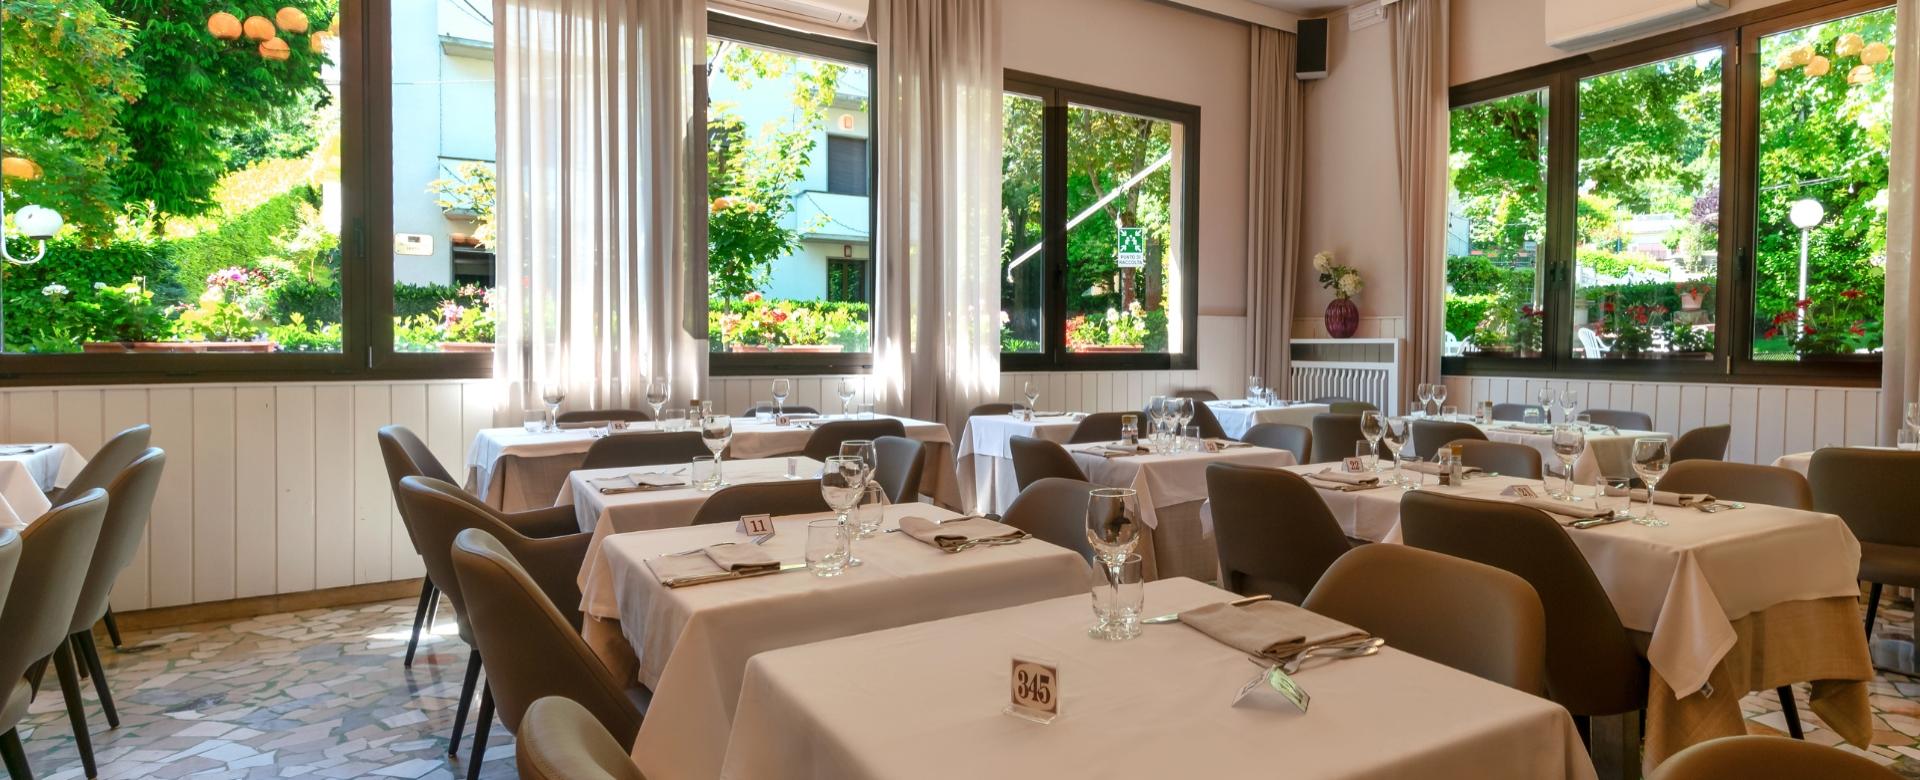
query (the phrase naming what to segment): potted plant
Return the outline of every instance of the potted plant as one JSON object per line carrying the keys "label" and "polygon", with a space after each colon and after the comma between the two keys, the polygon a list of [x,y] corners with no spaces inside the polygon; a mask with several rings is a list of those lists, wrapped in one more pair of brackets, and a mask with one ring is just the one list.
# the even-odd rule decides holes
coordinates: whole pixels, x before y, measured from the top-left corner
{"label": "potted plant", "polygon": [[1804,299],[1797,302],[1795,311],[1782,312],[1775,315],[1763,336],[1769,340],[1785,333],[1795,352],[1802,357],[1846,355],[1869,352],[1882,340],[1883,321],[1879,319],[1880,307],[1861,290],[1849,288],[1818,305]]}
{"label": "potted plant", "polygon": [[1332,253],[1323,251],[1315,255],[1312,261],[1322,287],[1333,291],[1334,297],[1327,307],[1324,320],[1329,335],[1335,338],[1349,338],[1357,332],[1359,324],[1359,311],[1352,298],[1360,293],[1364,286],[1361,276],[1351,267],[1335,263]]}
{"label": "potted plant", "polygon": [[1607,357],[1614,358],[1642,358],[1653,345],[1653,333],[1650,322],[1653,312],[1645,305],[1620,306],[1612,298],[1603,303],[1603,312],[1613,338]]}
{"label": "potted plant", "polygon": [[1545,309],[1529,302],[1520,305],[1515,312],[1510,330],[1513,350],[1518,356],[1527,357],[1538,355],[1543,348]]}
{"label": "potted plant", "polygon": [[1142,353],[1147,335],[1147,326],[1139,301],[1133,301],[1125,312],[1110,307],[1104,314],[1079,315],[1069,319],[1067,339],[1069,351],[1081,353]]}
{"label": "potted plant", "polygon": [[172,328],[163,307],[155,303],[152,291],[147,288],[144,277],[137,276],[125,284],[116,286],[96,281],[94,301],[85,305],[95,323],[91,334],[93,339],[82,344],[82,351],[92,353],[115,352],[165,351],[172,345],[165,343],[172,336]]}
{"label": "potted plant", "polygon": [[1710,356],[1714,348],[1715,339],[1714,332],[1710,326],[1696,326],[1680,316],[1673,316],[1668,319],[1663,328],[1663,334],[1666,339],[1670,356],[1684,358],[1696,358]]}
{"label": "potted plant", "polygon": [[1701,309],[1707,295],[1712,289],[1711,285],[1698,282],[1684,282],[1676,285],[1676,289],[1679,294],[1682,311],[1697,311]]}

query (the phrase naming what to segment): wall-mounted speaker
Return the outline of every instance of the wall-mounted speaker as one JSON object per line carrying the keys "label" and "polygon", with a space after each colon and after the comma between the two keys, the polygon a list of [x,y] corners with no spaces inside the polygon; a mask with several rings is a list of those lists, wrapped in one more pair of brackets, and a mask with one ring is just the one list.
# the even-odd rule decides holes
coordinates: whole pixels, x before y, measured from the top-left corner
{"label": "wall-mounted speaker", "polygon": [[1296,77],[1301,80],[1325,79],[1328,74],[1329,51],[1328,46],[1328,19],[1303,19],[1298,22],[1296,30]]}

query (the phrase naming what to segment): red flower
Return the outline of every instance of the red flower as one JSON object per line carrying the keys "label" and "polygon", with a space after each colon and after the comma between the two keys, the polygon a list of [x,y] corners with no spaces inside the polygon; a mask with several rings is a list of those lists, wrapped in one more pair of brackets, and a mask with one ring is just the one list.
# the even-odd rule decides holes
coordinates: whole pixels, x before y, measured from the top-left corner
{"label": "red flower", "polygon": [[1812,335],[1817,332],[1815,328],[1810,325],[1804,326],[1804,333],[1808,335]]}
{"label": "red flower", "polygon": [[747,294],[743,297],[743,301],[749,303],[760,302],[763,298],[761,293],[755,291]]}
{"label": "red flower", "polygon": [[1603,303],[1603,311],[1606,313],[1611,314],[1615,312],[1615,304],[1610,300]]}
{"label": "red flower", "polygon": [[1849,329],[1852,334],[1856,336],[1865,336],[1865,330],[1858,322]]}
{"label": "red flower", "polygon": [[1793,312],[1784,312],[1775,315],[1772,320],[1772,324],[1776,326],[1780,325],[1794,318]]}
{"label": "red flower", "polygon": [[787,320],[789,316],[787,312],[783,310],[775,309],[770,312],[769,316],[772,321],[776,323],[783,323]]}
{"label": "red flower", "polygon": [[1810,299],[1801,299],[1796,303],[1796,307],[1799,308],[1804,309],[1809,307],[1811,302]]}
{"label": "red flower", "polygon": [[1851,300],[1859,298],[1863,293],[1857,289],[1848,289],[1840,293],[1842,297]]}
{"label": "red flower", "polygon": [[1776,338],[1779,334],[1779,330],[1776,326],[1768,329],[1764,334],[1764,337],[1768,339]]}

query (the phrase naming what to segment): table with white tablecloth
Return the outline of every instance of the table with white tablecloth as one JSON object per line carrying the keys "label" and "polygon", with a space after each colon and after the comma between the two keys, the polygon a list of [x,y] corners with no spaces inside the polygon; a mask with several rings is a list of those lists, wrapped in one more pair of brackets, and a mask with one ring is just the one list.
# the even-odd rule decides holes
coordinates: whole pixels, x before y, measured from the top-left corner
{"label": "table with white tablecloth", "polygon": [[77,475],[87,462],[72,446],[64,443],[0,445],[0,528],[21,529],[53,507],[46,496],[46,491],[65,485]]}
{"label": "table with white tablecloth", "polygon": [[[715,543],[747,541],[729,525],[705,525],[609,536],[601,550],[609,571],[613,612],[590,615],[601,623],[615,619],[638,665],[637,678],[653,690],[649,713],[634,743],[634,756],[648,777],[658,780],[716,777],[726,750],[743,674],[750,658],[766,651],[1068,595],[1088,593],[1089,571],[1079,553],[1036,540],[948,553],[901,533],[882,533],[854,543],[854,554],[864,563],[832,578],[816,577],[806,570],[671,589],[662,586],[646,563],[651,558]],[[761,547],[782,562],[803,560],[807,521],[827,514],[775,519],[776,534]],[[954,514],[924,503],[888,506],[882,528],[895,528],[903,517],[950,518]],[[877,659],[849,656],[835,661],[854,668]],[[586,594],[590,603],[608,603],[597,593]]]}
{"label": "table with white tablecloth", "polygon": [[1044,413],[1030,421],[1016,414],[978,415],[969,419],[956,446],[955,465],[962,507],[970,511],[1003,514],[1018,494],[1018,484],[1012,463],[1009,441],[1015,436],[1024,436],[1062,443],[1070,439],[1083,414]]}
{"label": "table with white tablecloth", "polygon": [[1228,437],[1238,440],[1243,438],[1248,430],[1255,425],[1265,423],[1285,423],[1311,429],[1312,421],[1315,416],[1329,412],[1329,405],[1306,402],[1282,402],[1278,405],[1254,404],[1244,400],[1219,400],[1205,402]]}
{"label": "table with white tablecloth", "polygon": [[[1574,472],[1576,480],[1585,485],[1592,485],[1603,475],[1609,478],[1622,479],[1635,476],[1630,466],[1633,441],[1640,438],[1660,438],[1671,442],[1674,437],[1666,432],[1608,428],[1600,426],[1591,426],[1585,430],[1586,451],[1575,461]],[[1546,469],[1557,474],[1560,462],[1553,447],[1551,426],[1506,422],[1480,424],[1461,417],[1457,421],[1475,425],[1491,441],[1523,444],[1540,452]]]}
{"label": "table with white tablecloth", "polygon": [[[749,661],[720,777],[761,780],[893,780],[897,778],[1186,777],[1423,778],[1430,780],[1577,780],[1596,776],[1570,715],[1556,704],[1389,647],[1371,657],[1310,664],[1294,677],[1313,697],[1307,714],[1273,698],[1234,703],[1236,692],[1259,672],[1242,653],[1182,624],[1145,627],[1142,637],[1117,643],[1088,637],[1089,597],[1079,595],[763,653]],[[1009,699],[1011,657],[1042,658],[1058,667],[1059,716],[1045,726],[1001,713]],[[1236,597],[1232,594],[1185,578],[1147,583],[1144,608],[1148,614],[1170,613]]]}
{"label": "table with white tablecloth", "polygon": [[1162,578],[1185,576],[1209,582],[1218,577],[1217,553],[1212,533],[1202,521],[1201,510],[1207,499],[1206,467],[1215,463],[1270,467],[1292,466],[1297,460],[1291,451],[1241,445],[1215,452],[1191,451],[1174,454],[1148,454],[1113,456],[1101,451],[1105,444],[1081,444],[1067,448],[1093,485],[1131,489],[1137,492],[1137,511],[1147,543],[1142,545],[1150,576]]}

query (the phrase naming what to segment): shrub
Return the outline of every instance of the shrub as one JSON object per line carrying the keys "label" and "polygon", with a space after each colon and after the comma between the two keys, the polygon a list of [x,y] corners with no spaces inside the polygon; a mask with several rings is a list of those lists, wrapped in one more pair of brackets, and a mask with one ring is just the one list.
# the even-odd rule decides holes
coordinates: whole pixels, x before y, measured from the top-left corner
{"label": "shrub", "polygon": [[340,350],[342,341],[339,323],[321,322],[315,327],[308,326],[306,318],[298,312],[290,315],[287,324],[271,326],[267,329],[267,338],[274,343],[279,352],[336,352]]}
{"label": "shrub", "polygon": [[435,314],[447,300],[463,306],[487,305],[484,299],[488,293],[488,289],[473,284],[461,285],[394,283],[394,316],[404,318]]}
{"label": "shrub", "polygon": [[[95,287],[96,281],[110,288],[122,286],[143,277],[157,304],[165,305],[181,300],[171,261],[171,248],[165,242],[137,241],[113,242],[90,248],[66,241],[48,242],[47,261],[27,266],[8,266],[3,277],[6,312],[5,339],[16,350],[75,352],[88,340],[110,340],[104,332],[97,334],[100,290]],[[55,298],[42,292],[54,284],[67,292]]]}
{"label": "shrub", "polygon": [[864,351],[869,348],[869,307],[866,303],[819,301],[768,300],[754,292],[737,301],[710,300],[709,329],[718,336],[713,339],[713,351],[723,351],[733,345],[763,346],[773,348],[784,346],[839,345],[845,351]]}
{"label": "shrub", "polygon": [[302,206],[318,206],[318,193],[310,187],[300,186],[267,199],[259,205],[230,217],[213,229],[188,238],[174,239],[180,281],[188,297],[197,299],[206,287],[204,280],[216,271],[229,267],[254,268],[260,265],[263,258],[281,254],[283,240],[298,229],[302,221]]}

